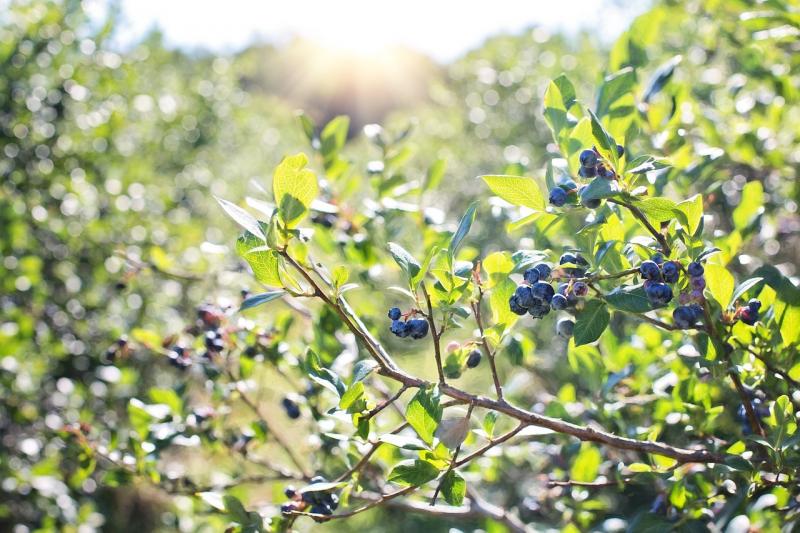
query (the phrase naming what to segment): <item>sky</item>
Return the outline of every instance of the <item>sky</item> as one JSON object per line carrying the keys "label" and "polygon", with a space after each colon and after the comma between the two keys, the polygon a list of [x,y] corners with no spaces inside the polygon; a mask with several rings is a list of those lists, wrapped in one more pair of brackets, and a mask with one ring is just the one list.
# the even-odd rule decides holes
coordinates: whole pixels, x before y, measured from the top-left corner
{"label": "sky", "polygon": [[[621,33],[633,18],[646,10],[647,0],[497,0],[490,1],[420,0],[386,1],[369,0],[121,0],[125,26],[118,38],[122,44],[134,42],[155,25],[164,32],[168,44],[191,49],[200,48],[217,52],[234,52],[255,41],[284,42],[294,36],[307,37],[324,45],[365,54],[379,53],[382,48],[400,45],[422,52],[441,62],[447,62],[478,46],[488,37],[501,32],[517,32],[531,25],[540,25],[552,31],[593,28],[604,41],[611,41]],[[98,6],[103,0],[94,0]]]}

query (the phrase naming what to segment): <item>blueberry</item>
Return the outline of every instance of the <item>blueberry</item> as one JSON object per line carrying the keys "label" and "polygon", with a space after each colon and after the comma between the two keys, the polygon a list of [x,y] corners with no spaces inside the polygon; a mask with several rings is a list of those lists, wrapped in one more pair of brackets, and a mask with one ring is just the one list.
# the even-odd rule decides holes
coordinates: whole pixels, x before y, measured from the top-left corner
{"label": "blueberry", "polygon": [[760,309],[762,304],[761,303],[758,299],[750,299],[748,303],[748,308],[752,311],[757,313]]}
{"label": "blueberry", "polygon": [[426,319],[413,319],[408,322],[408,328],[410,331],[410,336],[414,339],[421,339],[425,337],[428,333],[429,329],[429,325]]}
{"label": "blueberry", "polygon": [[585,149],[580,153],[579,157],[580,163],[582,167],[592,167],[597,166],[598,160],[597,154],[593,150],[589,149]]}
{"label": "blueberry", "polygon": [[687,306],[678,306],[673,312],[673,322],[675,326],[681,329],[687,329],[694,325],[696,320],[696,315],[693,309]]}
{"label": "blueberry", "polygon": [[648,299],[653,305],[658,306],[666,305],[673,298],[672,290],[668,285],[658,282],[652,282],[645,285],[645,292]]}
{"label": "blueberry", "polygon": [[583,199],[582,194],[586,186],[583,186],[579,191],[579,195],[581,195],[581,199],[580,198],[581,205],[587,208],[591,209],[595,209],[600,206],[602,202],[601,199]]}
{"label": "blueberry", "polygon": [[739,317],[742,322],[748,325],[754,325],[758,319],[759,315],[757,311],[753,311],[748,307],[740,308]]}
{"label": "blueberry", "polygon": [[523,277],[525,282],[531,285],[539,281],[540,275],[539,271],[534,267],[528,269],[524,272]]}
{"label": "blueberry", "polygon": [[572,287],[572,291],[576,296],[581,297],[588,295],[589,288],[588,284],[584,282],[575,282]]}
{"label": "blueberry", "polygon": [[562,319],[557,322],[556,327],[556,331],[559,336],[567,339],[571,337],[573,333],[575,323],[569,319]]}
{"label": "blueberry", "polygon": [[639,270],[643,278],[648,280],[655,281],[661,281],[661,273],[659,267],[654,261],[648,260],[641,263]]}
{"label": "blueberry", "polygon": [[592,178],[596,176],[597,175],[597,171],[595,167],[581,167],[579,170],[578,175],[583,178]]}
{"label": "blueberry", "polygon": [[547,280],[551,273],[551,269],[548,265],[543,263],[539,263],[532,268],[536,269],[539,273],[539,280]]}
{"label": "blueberry", "polygon": [[546,302],[542,301],[537,301],[535,305],[528,310],[528,313],[534,318],[542,318],[549,313],[550,309],[550,305]]}
{"label": "blueberry", "polygon": [[558,187],[562,189],[566,192],[569,193],[577,190],[578,187],[574,180],[566,179],[559,183]]}
{"label": "blueberry", "polygon": [[398,320],[393,320],[390,329],[392,333],[401,338],[407,337],[410,333],[408,323]]}
{"label": "blueberry", "polygon": [[680,267],[676,262],[672,261],[668,261],[663,264],[661,268],[663,277],[665,282],[670,283],[674,283],[679,280],[680,272]]}
{"label": "blueberry", "polygon": [[567,296],[569,287],[569,283],[560,283],[557,288],[556,293],[562,295]]}
{"label": "blueberry", "polygon": [[[517,297],[517,301],[521,307],[528,308],[532,307],[535,303],[535,299],[531,287],[524,285],[519,285],[513,295]],[[534,287],[540,283],[541,282],[537,282]]]}
{"label": "blueberry", "polygon": [[555,294],[552,299],[550,303],[551,307],[555,310],[563,310],[567,308],[569,304],[567,297],[562,294]]}
{"label": "blueberry", "polygon": [[549,203],[554,206],[559,207],[563,206],[567,200],[567,193],[563,188],[557,187],[550,191],[549,198]]}
{"label": "blueberry", "polygon": [[466,364],[468,368],[474,368],[478,366],[481,360],[481,352],[476,349],[470,352],[468,356]]}
{"label": "blueberry", "polygon": [[690,286],[693,290],[702,291],[706,286],[706,282],[704,276],[698,276],[690,278]]}
{"label": "blueberry", "polygon": [[625,150],[623,146],[621,145],[617,145],[616,148],[618,157],[621,158],[625,154]]}
{"label": "blueberry", "polygon": [[509,300],[509,307],[512,312],[518,315],[523,315],[527,313],[527,308],[523,307],[519,302],[519,299],[515,293]]}
{"label": "blueberry", "polygon": [[289,485],[291,486],[287,486],[284,490],[284,493],[287,498],[293,499],[297,494],[297,489],[293,486]]}
{"label": "blueberry", "polygon": [[543,301],[549,304],[555,292],[553,288],[549,283],[541,282],[536,282],[531,288],[531,294],[534,299]]}
{"label": "blueberry", "polygon": [[399,320],[402,314],[400,309],[397,307],[392,307],[388,312],[388,317],[392,320]]}
{"label": "blueberry", "polygon": [[695,261],[690,263],[687,267],[687,271],[689,275],[693,277],[697,277],[702,276],[704,272],[704,268],[700,263]]}
{"label": "blueberry", "polygon": [[292,503],[288,503],[281,505],[280,509],[281,513],[285,514],[289,514],[293,512],[296,508],[294,504]]}
{"label": "blueberry", "polygon": [[655,253],[652,257],[651,260],[660,265],[664,262],[664,257],[662,253],[658,252],[659,253]]}
{"label": "blueberry", "polygon": [[601,177],[609,180],[614,179],[616,175],[615,175],[614,171],[604,165],[600,165],[597,170],[597,174]]}
{"label": "blueberry", "polygon": [[329,494],[328,501],[327,503],[332,510],[336,510],[338,507],[339,501],[339,497],[335,494]]}
{"label": "blueberry", "polygon": [[298,419],[301,415],[300,410],[297,404],[291,399],[285,396],[282,400],[282,405],[288,417],[292,419]]}
{"label": "blueberry", "polygon": [[565,253],[560,257],[559,264],[565,264],[569,263],[573,264],[577,264],[578,262],[576,255],[569,253]]}

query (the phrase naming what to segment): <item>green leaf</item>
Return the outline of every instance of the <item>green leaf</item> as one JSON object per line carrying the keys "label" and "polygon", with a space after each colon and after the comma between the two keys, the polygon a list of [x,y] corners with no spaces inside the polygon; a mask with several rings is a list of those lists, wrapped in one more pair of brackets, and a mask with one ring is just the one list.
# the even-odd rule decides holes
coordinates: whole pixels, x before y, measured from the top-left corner
{"label": "green leaf", "polygon": [[615,196],[619,193],[619,186],[616,180],[611,180],[600,177],[596,177],[581,191],[580,196],[582,201],[607,198]]}
{"label": "green leaf", "polygon": [[669,221],[675,218],[675,211],[677,207],[676,203],[666,198],[657,197],[648,198],[635,202],[635,204],[651,223],[656,224],[663,222]]}
{"label": "green leaf", "polygon": [[249,297],[241,304],[239,311],[243,311],[269,302],[282,297],[286,292],[282,290],[273,291],[264,293]]}
{"label": "green leaf", "polygon": [[305,167],[308,162],[307,156],[301,153],[296,155],[285,157],[277,167],[273,176],[273,190],[275,201],[278,207],[280,217],[286,227],[291,229],[297,225],[309,210],[311,202],[315,199],[318,193],[318,184],[317,179],[313,172]]}
{"label": "green leaf", "polygon": [[763,187],[760,181],[749,181],[743,188],[739,205],[734,210],[732,216],[735,228],[739,230],[745,229],[750,223],[752,218],[763,212],[764,206],[764,198]]}
{"label": "green leaf", "polygon": [[387,434],[379,437],[378,441],[383,442],[401,449],[412,450],[425,450],[429,448],[420,440],[418,438],[409,436],[392,434]]}
{"label": "green leaf", "polygon": [[309,142],[313,142],[315,137],[315,133],[316,127],[313,120],[305,113],[301,111],[297,114],[298,120],[300,123],[301,127]]}
{"label": "green leaf", "polygon": [[388,245],[389,251],[395,261],[406,274],[409,281],[419,274],[421,268],[418,262],[411,254],[398,244],[391,242]]}
{"label": "green leaf", "polygon": [[492,438],[498,415],[496,411],[489,411],[485,416],[483,422],[483,428],[488,438]]}
{"label": "green leaf", "polygon": [[550,128],[556,143],[566,152],[564,148],[564,140],[568,131],[574,124],[574,120],[569,114],[569,109],[575,104],[576,98],[576,94],[573,84],[563,75],[550,82],[545,92],[544,99],[544,114],[545,120]]}
{"label": "green leaf", "polygon": [[439,403],[439,395],[432,390],[424,389],[420,389],[411,400],[406,409],[406,419],[410,426],[415,430],[422,440],[428,444],[432,443],[435,432],[441,420],[442,413],[442,409]]}
{"label": "green leaf", "polygon": [[542,193],[534,178],[502,175],[485,175],[480,177],[486,182],[492,193],[513,205],[527,207],[536,211],[546,211],[546,206],[545,201]]}
{"label": "green leaf", "polygon": [[151,388],[148,392],[151,400],[155,403],[164,404],[169,406],[171,411],[174,415],[181,415],[183,408],[183,401],[175,390],[163,388]]}
{"label": "green leaf", "polygon": [[437,159],[428,169],[422,190],[424,191],[437,188],[446,171],[446,160],[442,159]]}
{"label": "green leaf", "polygon": [[753,277],[741,283],[736,289],[733,294],[731,298],[730,305],[732,305],[751,288],[763,281],[763,278],[759,277]]}
{"label": "green leaf", "polygon": [[600,300],[589,300],[586,304],[584,310],[577,315],[573,333],[574,345],[579,346],[596,341],[607,327],[610,319],[606,304]]}
{"label": "green leaf", "polygon": [[221,198],[214,197],[229,217],[254,236],[260,238],[262,244],[266,241],[266,237],[260,227],[258,220],[246,211],[245,210],[230,202]]}
{"label": "green leaf", "polygon": [[651,156],[640,156],[629,163],[630,169],[626,170],[627,173],[634,174],[642,174],[671,166],[669,160],[662,158],[655,158]]}
{"label": "green leaf", "polygon": [[582,443],[579,454],[574,461],[570,473],[571,480],[586,482],[594,481],[598,475],[599,467],[602,461],[602,456],[596,447],[589,443]]}
{"label": "green leaf", "polygon": [[492,313],[492,322],[498,325],[503,325],[507,328],[512,326],[520,317],[511,311],[509,305],[509,300],[516,289],[516,285],[510,278],[506,277],[495,284],[491,291],[489,302]]}
{"label": "green leaf", "polygon": [[636,83],[636,75],[634,69],[627,67],[607,77],[606,77],[599,90],[596,107],[598,116],[601,117],[608,115],[618,102],[626,96],[630,95]]}
{"label": "green leaf", "polygon": [[439,474],[439,470],[431,462],[418,459],[411,461],[405,461],[395,466],[388,476],[387,481],[395,483],[416,486],[422,485],[436,478]]}
{"label": "green leaf", "polygon": [[243,524],[248,522],[248,514],[240,500],[233,496],[229,495],[223,496],[223,502],[227,513],[236,523]]}
{"label": "green leaf", "polygon": [[138,398],[131,398],[128,403],[127,410],[128,414],[128,418],[132,428],[136,431],[141,439],[146,439],[149,433],[149,426],[153,418],[149,412],[145,409],[145,405]]}
{"label": "green leaf", "polygon": [[327,164],[331,162],[344,146],[346,140],[350,122],[349,117],[342,115],[334,118],[324,127],[320,135],[321,146],[320,150],[324,157]]}
{"label": "green leaf", "polygon": [[246,233],[239,237],[236,243],[236,251],[250,266],[257,281],[268,287],[282,287],[283,283],[279,275],[280,255],[275,251],[264,247],[263,241],[259,241],[257,237],[247,231]]}
{"label": "green leaf", "polygon": [[306,370],[313,381],[330,390],[340,398],[345,394],[347,388],[337,374],[322,366],[319,356],[312,350],[308,348],[305,364]]}
{"label": "green leaf", "polygon": [[778,299],[789,304],[800,306],[800,288],[794,285],[790,279],[782,274],[777,268],[772,265],[766,264],[760,267],[754,272],[755,276],[762,277],[767,285],[776,291]]}
{"label": "green leaf", "polygon": [[591,128],[593,136],[596,142],[596,147],[604,157],[610,160],[616,168],[617,159],[616,144],[612,142],[611,138],[607,131],[598,118],[591,110],[588,110],[591,121]]}
{"label": "green leaf", "polygon": [[463,240],[466,236],[470,229],[475,217],[478,204],[477,202],[473,202],[468,208],[465,214],[462,218],[456,231],[451,238],[451,240],[448,249],[452,264],[452,258],[454,258]]}
{"label": "green leaf", "polygon": [[466,483],[462,476],[454,470],[450,470],[443,478],[441,484],[441,492],[445,500],[449,505],[456,506],[460,506],[463,502],[464,497],[466,493]]}
{"label": "green leaf", "polygon": [[364,392],[364,385],[362,381],[356,381],[351,385],[341,397],[339,403],[339,409],[346,410],[355,402],[363,396]]}
{"label": "green leaf", "polygon": [[716,264],[707,263],[705,266],[705,276],[707,287],[714,299],[722,306],[726,306],[731,299],[734,289],[734,277],[724,266]]}
{"label": "green leaf", "polygon": [[605,299],[608,304],[617,309],[628,312],[635,313],[643,313],[653,309],[647,297],[642,285],[626,286],[617,288],[606,295]]}
{"label": "green leaf", "polygon": [[359,361],[354,365],[352,378],[354,382],[362,381],[373,371],[378,367],[378,363],[371,359],[364,359]]}
{"label": "green leaf", "polygon": [[411,287],[414,288],[420,283],[427,273],[434,258],[441,249],[437,246],[432,246],[429,250],[422,264],[418,273],[411,278]]}
{"label": "green leaf", "polygon": [[703,203],[701,194],[697,194],[686,200],[681,202],[676,206],[678,210],[685,214],[689,227],[690,234],[694,235],[697,231],[697,229],[703,216]]}

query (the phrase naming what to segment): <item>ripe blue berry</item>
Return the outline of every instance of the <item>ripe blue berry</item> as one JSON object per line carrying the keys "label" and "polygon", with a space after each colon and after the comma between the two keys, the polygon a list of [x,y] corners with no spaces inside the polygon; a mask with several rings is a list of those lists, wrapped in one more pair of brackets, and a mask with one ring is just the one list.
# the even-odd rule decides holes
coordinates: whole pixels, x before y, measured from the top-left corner
{"label": "ripe blue berry", "polygon": [[661,268],[663,277],[665,282],[670,283],[674,283],[679,280],[680,272],[680,267],[676,262],[672,261],[668,261],[663,264]]}
{"label": "ripe blue berry", "polygon": [[554,206],[559,207],[563,206],[567,200],[567,192],[563,189],[559,187],[551,189],[549,196],[549,203]]}
{"label": "ripe blue berry", "polygon": [[399,320],[393,320],[390,327],[390,331],[395,335],[401,338],[404,338],[408,336],[410,332],[407,323]]}
{"label": "ripe blue berry", "polygon": [[652,256],[651,260],[660,265],[664,262],[664,257],[662,253],[658,252]]}
{"label": "ripe blue berry", "polygon": [[573,254],[569,253],[565,253],[560,257],[559,264],[565,264],[567,263],[576,264],[578,263],[577,256]]}
{"label": "ripe blue berry", "polygon": [[414,339],[419,339],[424,338],[427,334],[429,330],[429,326],[427,320],[423,319],[413,319],[408,321],[409,336]]}
{"label": "ripe blue berry", "polygon": [[625,150],[623,146],[621,145],[617,145],[616,148],[618,157],[622,158],[625,153]]}
{"label": "ripe blue berry", "polygon": [[645,292],[648,299],[654,306],[663,306],[670,302],[673,296],[672,289],[666,284],[658,282],[645,283]]}
{"label": "ripe blue berry", "polygon": [[535,303],[535,299],[532,293],[532,288],[528,286],[524,285],[519,285],[514,294],[516,297],[518,302],[521,307],[528,308],[532,307]]}
{"label": "ripe blue berry", "polygon": [[757,313],[760,309],[762,304],[761,303],[758,299],[750,299],[748,303],[748,308],[752,311]]}
{"label": "ripe blue berry", "polygon": [[284,493],[287,498],[294,499],[297,494],[297,489],[293,486],[289,485],[291,486],[287,486],[284,490]]}
{"label": "ripe blue berry", "polygon": [[550,303],[551,307],[555,310],[562,310],[566,309],[569,305],[568,299],[565,295],[561,294],[555,294],[552,299]]}
{"label": "ripe blue berry", "polygon": [[562,319],[557,322],[556,327],[556,331],[559,336],[566,339],[570,338],[573,333],[575,323],[569,319]]}
{"label": "ripe blue berry", "polygon": [[536,304],[529,309],[528,312],[533,318],[542,318],[549,313],[550,309],[550,305],[546,302],[541,300],[536,302]]}
{"label": "ripe blue berry", "polygon": [[592,178],[596,176],[597,172],[596,167],[581,167],[578,173],[580,177],[585,178]]}
{"label": "ripe blue berry", "polygon": [[292,513],[295,509],[295,505],[292,503],[287,503],[281,505],[280,509],[282,514],[288,514]]}
{"label": "ripe blue berry", "polygon": [[400,319],[401,315],[401,310],[396,307],[392,307],[388,312],[388,317],[392,320],[396,320]]}
{"label": "ripe blue berry", "polygon": [[598,161],[597,154],[593,150],[589,149],[584,149],[580,154],[579,158],[581,166],[585,168],[588,167],[593,167],[597,165]]}
{"label": "ripe blue berry", "polygon": [[615,178],[615,174],[614,171],[604,165],[599,165],[597,169],[597,175],[605,179],[611,180]]}
{"label": "ripe blue berry", "polygon": [[759,317],[759,313],[757,311],[753,311],[748,307],[743,307],[739,309],[739,317],[742,322],[746,324],[751,326],[755,324]]}
{"label": "ripe blue berry", "polygon": [[549,304],[555,292],[553,288],[550,284],[543,282],[536,282],[531,288],[531,294],[534,299],[538,300],[543,301]]}
{"label": "ripe blue berry", "polygon": [[540,263],[532,267],[538,271],[540,280],[547,280],[551,273],[551,269],[548,265],[543,263]]}
{"label": "ripe blue berry", "polygon": [[693,277],[697,277],[702,276],[704,272],[704,268],[700,263],[695,261],[690,263],[687,267],[687,271],[689,275]]}
{"label": "ripe blue berry", "polygon": [[523,307],[519,302],[519,299],[516,294],[515,294],[510,297],[509,302],[509,307],[512,312],[518,315],[523,315],[527,313],[527,308]]}
{"label": "ripe blue berry", "polygon": [[688,306],[678,306],[673,312],[673,322],[675,326],[681,329],[687,329],[691,327],[695,324],[697,317],[695,311]]}
{"label": "ripe blue berry", "polygon": [[531,285],[539,281],[540,275],[539,271],[533,267],[528,269],[524,272],[523,277],[525,282]]}
{"label": "ripe blue berry", "polygon": [[648,260],[641,263],[639,270],[643,278],[648,280],[655,281],[659,281],[661,278],[661,273],[659,267],[654,261]]}
{"label": "ripe blue berry", "polygon": [[694,290],[698,291],[702,291],[706,286],[706,282],[704,276],[694,277],[690,278],[690,287]]}
{"label": "ripe blue berry", "polygon": [[292,419],[296,419],[300,417],[301,413],[299,408],[297,404],[291,399],[285,396],[282,400],[282,405],[288,417]]}
{"label": "ripe blue berry", "polygon": [[572,290],[575,295],[579,297],[587,296],[589,289],[588,283],[583,282],[575,282],[573,285]]}
{"label": "ripe blue berry", "polygon": [[471,351],[468,356],[466,364],[468,368],[474,368],[478,366],[481,360],[481,351],[476,349]]}

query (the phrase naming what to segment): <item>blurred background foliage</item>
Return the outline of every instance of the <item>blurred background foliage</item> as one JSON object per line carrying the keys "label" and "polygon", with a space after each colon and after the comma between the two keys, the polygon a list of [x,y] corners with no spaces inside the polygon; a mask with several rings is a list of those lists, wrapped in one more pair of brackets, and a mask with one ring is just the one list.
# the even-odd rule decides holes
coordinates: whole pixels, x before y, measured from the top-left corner
{"label": "blurred background foliage", "polygon": [[[657,194],[680,199],[702,192],[710,222],[705,229],[733,262],[728,266],[743,277],[767,263],[794,277],[800,260],[800,94],[800,11],[792,1],[659,0],[609,47],[587,34],[568,38],[539,28],[493,38],[449,65],[439,65],[413,52],[398,49],[382,59],[346,57],[298,39],[282,47],[256,46],[226,57],[168,49],[157,32],[125,51],[109,44],[118,23],[90,19],[79,1],[12,2],[0,15],[0,488],[0,531],[86,531],[221,530],[226,521],[208,513],[208,503],[184,496],[175,498],[126,476],[104,477],[89,453],[76,463],[74,449],[87,445],[64,429],[82,423],[93,441],[133,454],[129,399],[165,403],[164,391],[181,391],[175,414],[186,417],[194,407],[225,400],[214,380],[190,379],[170,368],[162,354],[169,338],[192,326],[199,304],[237,308],[241,289],[255,290],[246,269],[228,244],[237,230],[221,213],[213,198],[258,197],[276,163],[286,154],[315,149],[325,204],[313,214],[322,252],[329,264],[359,265],[355,281],[381,292],[399,276],[385,265],[385,242],[397,240],[419,256],[453,226],[469,202],[489,196],[478,174],[497,173],[543,176],[544,165],[559,153],[541,113],[548,80],[567,72],[582,100],[590,103],[599,80],[624,68],[637,80],[636,109],[638,133],[624,140],[629,152],[670,156],[676,165],[653,182]],[[653,507],[657,492],[630,490],[607,496],[542,488],[536,473],[571,465],[520,446],[503,459],[481,463],[484,482],[526,520],[555,527],[602,528],[605,519]],[[595,375],[533,348],[550,345],[550,334],[520,329],[503,364],[511,386],[530,403],[569,418],[585,393],[594,402],[610,368],[598,368]],[[348,348],[334,317],[321,314],[308,335],[285,306],[228,318],[253,337],[269,332],[262,357],[280,361],[284,372],[307,342],[329,363]],[[561,250],[572,243],[569,231],[556,232],[500,231],[521,214],[495,198],[485,203],[468,242],[477,253],[528,248]],[[204,440],[203,450],[173,451],[157,470],[169,480],[195,473],[209,481],[203,460],[232,475],[247,471],[220,441],[233,441],[252,420],[237,412],[213,424],[219,439]],[[303,453],[335,450],[335,442],[290,425],[277,406],[286,389],[307,387],[300,378],[257,368],[254,375],[270,384],[261,400]],[[327,527],[447,530],[447,522],[388,509]],[[280,488],[247,487],[239,495],[257,506],[280,503]],[[639,328],[647,364],[669,352],[661,337]],[[376,329],[392,296],[383,301],[361,297],[357,304]],[[589,480],[597,473],[600,455],[574,445],[561,453],[581,457]],[[636,424],[607,412],[599,419],[622,434]],[[763,531],[778,527],[775,516],[751,509],[750,517]],[[644,394],[652,384],[642,375],[627,385]],[[411,364],[430,371],[430,362],[409,354]],[[485,376],[463,378],[480,388],[489,385]],[[306,135],[295,111],[301,107],[308,118]],[[201,374],[212,379],[218,370],[209,363]],[[512,369],[537,368],[535,378]],[[658,418],[681,408],[662,406]],[[382,334],[389,347],[409,351]],[[500,528],[476,520],[473,527]],[[325,458],[308,463],[324,468]]]}

